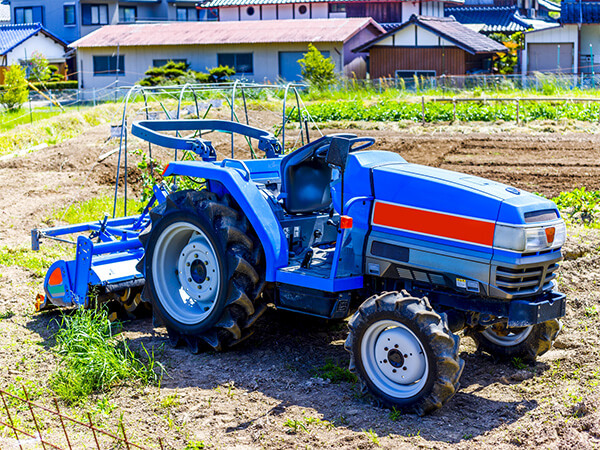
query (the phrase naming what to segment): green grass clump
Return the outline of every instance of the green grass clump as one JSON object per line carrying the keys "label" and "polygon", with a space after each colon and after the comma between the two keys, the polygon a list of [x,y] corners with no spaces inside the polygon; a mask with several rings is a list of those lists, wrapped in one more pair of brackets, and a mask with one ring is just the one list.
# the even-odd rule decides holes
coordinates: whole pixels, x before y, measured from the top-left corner
{"label": "green grass clump", "polygon": [[6,131],[23,124],[29,124],[61,114],[61,110],[57,109],[51,110],[36,110],[31,112],[31,116],[28,109],[22,108],[21,110],[9,112],[10,111],[5,111],[0,114],[0,131]]}
{"label": "green grass clump", "polygon": [[552,199],[566,219],[572,222],[578,223],[595,228],[600,226],[596,217],[600,211],[600,191],[586,190],[585,186],[569,192],[562,192],[556,197]]}
{"label": "green grass clump", "polygon": [[315,376],[325,379],[329,379],[332,383],[337,384],[342,382],[346,382],[355,383],[358,381],[356,375],[351,372],[346,368],[343,368],[335,364],[329,359],[324,366],[316,369],[314,371]]}
{"label": "green grass clump", "polygon": [[[103,196],[84,201],[73,204],[54,212],[52,216],[53,219],[63,221],[72,224],[98,221],[103,219],[106,213],[112,218],[113,206],[113,196]],[[139,213],[143,206],[140,202],[134,199],[128,199],[127,204],[127,214],[131,215]],[[117,203],[117,214],[124,212],[124,198],[118,198]]]}
{"label": "green grass clump", "polygon": [[57,352],[60,357],[60,368],[51,376],[50,386],[58,396],[70,404],[79,404],[84,402],[90,394],[99,391],[105,391],[117,383],[127,380],[137,380],[144,385],[159,382],[163,371],[162,365],[155,360],[154,353],[150,353],[143,347],[145,354],[144,362],[136,352],[130,349],[126,341],[114,338],[113,327],[105,310],[89,310],[79,309],[73,315],[63,315],[60,330],[56,333]]}
{"label": "green grass clump", "polygon": [[51,264],[58,259],[63,259],[67,255],[66,250],[59,247],[46,247],[41,251],[34,251],[25,247],[12,248],[5,246],[0,249],[0,265],[9,267],[14,266],[19,266],[32,272],[39,277],[44,277]]}

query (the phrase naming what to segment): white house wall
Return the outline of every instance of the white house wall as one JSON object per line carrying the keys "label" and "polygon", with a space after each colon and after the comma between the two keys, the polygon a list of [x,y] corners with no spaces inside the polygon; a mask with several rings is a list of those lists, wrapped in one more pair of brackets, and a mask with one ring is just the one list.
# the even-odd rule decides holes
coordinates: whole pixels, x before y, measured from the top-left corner
{"label": "white house wall", "polygon": [[[580,38],[581,42],[580,52],[582,57],[585,58],[585,62],[582,61],[582,66],[581,70],[585,72],[591,72],[591,64],[590,59],[593,54],[594,62],[594,71],[597,72],[600,64],[600,26],[597,24],[583,24],[581,28]],[[584,67],[585,64],[588,67]]]}
{"label": "white house wall", "polygon": [[[118,77],[120,86],[133,85],[144,77],[144,73],[153,63],[153,59],[185,59],[193,70],[205,72],[209,69],[217,66],[217,53],[253,53],[253,65],[254,75],[244,75],[246,79],[259,82],[266,81],[276,82],[279,76],[279,52],[307,52],[307,43],[292,44],[233,45],[142,47],[120,47],[119,54],[124,56],[124,64],[125,74]],[[105,48],[78,48],[78,69],[83,74],[80,78],[80,87],[87,90],[94,89],[102,89],[115,81],[116,75],[93,75],[93,56],[116,55],[116,47]],[[343,65],[343,48],[342,43],[317,43],[317,48],[323,52],[328,52],[336,67],[336,72],[341,73]]]}
{"label": "white house wall", "polygon": [[419,2],[403,2],[402,5],[402,21],[404,22],[408,20],[413,14],[418,15],[420,14]]}
{"label": "white house wall", "polygon": [[329,17],[329,13],[328,4],[326,3],[313,3],[311,7],[311,18],[327,18]]}
{"label": "white house wall", "polygon": [[[426,16],[444,17],[444,7],[442,2],[431,1],[429,2],[425,2],[421,3],[421,9],[419,14]],[[408,17],[404,15],[404,8],[403,11],[403,20],[408,20],[409,16]]]}
{"label": "white house wall", "polygon": [[[564,25],[562,26],[538,31],[525,33],[525,48],[523,53],[521,70],[524,75],[530,70],[528,57],[529,53],[529,44],[572,44],[575,54],[573,60],[572,73],[578,73],[578,58],[577,53],[579,46],[579,42],[577,25]],[[581,52],[584,53],[583,47]]]}
{"label": "white house wall", "polygon": [[441,38],[429,31],[415,25],[410,25],[377,43],[377,46],[381,46],[412,47],[416,46],[420,47],[425,46],[425,47],[438,46],[453,47],[455,45],[449,41]]}
{"label": "white house wall", "polygon": [[283,5],[278,5],[278,19],[282,20],[283,19],[293,19],[293,15],[294,13],[293,11],[294,5],[290,4],[281,4]]}
{"label": "white house wall", "polygon": [[263,20],[276,20],[277,18],[277,7],[274,5],[263,5],[262,8],[262,16]]}
{"label": "white house wall", "polygon": [[16,47],[7,54],[7,65],[17,64],[21,61],[31,58],[32,54],[37,51],[41,53],[51,62],[65,62],[65,51],[64,47],[41,33],[38,33]]}
{"label": "white house wall", "polygon": [[219,9],[219,20],[222,21],[235,21],[239,20],[239,8],[237,7],[229,7],[225,8],[225,7]]}

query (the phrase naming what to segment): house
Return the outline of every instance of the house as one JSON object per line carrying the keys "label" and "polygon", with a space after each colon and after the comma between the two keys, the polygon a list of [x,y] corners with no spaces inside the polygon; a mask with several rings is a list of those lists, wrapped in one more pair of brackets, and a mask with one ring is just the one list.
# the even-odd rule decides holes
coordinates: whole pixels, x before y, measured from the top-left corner
{"label": "house", "polygon": [[600,69],[600,18],[600,3],[595,1],[583,1],[563,0],[561,4],[561,11],[560,24],[548,29],[525,32],[525,46],[522,59],[522,74],[530,74],[534,72],[555,73],[597,73]]}
{"label": "house", "polygon": [[551,0],[465,0],[463,4],[467,7],[507,7],[512,9],[516,9],[521,17],[532,19],[552,20],[560,13],[561,9],[560,2],[555,2]]}
{"label": "house", "polygon": [[[445,8],[445,17],[453,17],[462,24],[467,26],[473,30],[488,35],[494,33],[502,33],[507,35],[532,29],[543,29],[556,26],[558,21],[546,17],[545,19],[536,18],[532,18],[522,15],[516,4],[509,6],[471,6],[451,7]],[[559,6],[556,7],[560,10]]]}
{"label": "house", "polygon": [[453,18],[430,17],[413,15],[410,19],[398,27],[356,48],[356,52],[369,52],[370,74],[371,78],[387,78],[391,77],[408,78],[417,75],[421,76],[462,75],[469,73],[489,73],[491,69],[491,60],[497,53],[507,51],[505,46],[459,23]]}
{"label": "house", "polygon": [[[380,24],[392,23],[399,24],[414,14],[419,14],[444,17],[444,1],[434,0],[416,0],[412,1],[382,0],[278,0],[205,0],[197,5],[200,10],[209,9],[214,9],[218,11],[219,20],[224,21],[259,20],[344,18],[359,17],[370,17]],[[455,0],[452,4],[461,4],[465,0]]]}
{"label": "house", "polygon": [[0,82],[4,81],[4,72],[8,66],[15,64],[23,64],[30,58],[33,53],[37,51],[43,54],[48,61],[59,68],[59,72],[64,74],[66,70],[66,62],[65,53],[68,45],[46,30],[40,23],[35,24],[15,25],[0,25]]}
{"label": "house", "polygon": [[[294,20],[336,18],[371,17],[377,22],[398,24],[406,20],[413,14],[422,14],[432,16],[444,16],[444,1],[439,0],[230,0],[21,0],[1,0],[10,5],[12,13],[12,23],[21,24],[39,22],[62,40],[69,43],[74,41],[105,25],[167,21],[225,21]],[[465,0],[453,0],[450,4],[462,4]]]}
{"label": "house", "polygon": [[307,50],[308,44],[312,43],[326,56],[331,57],[339,74],[362,76],[366,73],[365,54],[353,53],[352,49],[384,33],[383,29],[370,18],[352,18],[347,19],[277,20],[270,21],[157,23],[150,24],[112,25],[100,28],[70,45],[77,53],[80,87],[90,90],[102,88],[117,80],[120,85],[132,85],[142,78],[148,67],[163,65],[167,60],[186,61],[194,71],[203,71],[221,64],[235,67],[238,77],[255,81],[298,80],[300,72],[298,61]]}

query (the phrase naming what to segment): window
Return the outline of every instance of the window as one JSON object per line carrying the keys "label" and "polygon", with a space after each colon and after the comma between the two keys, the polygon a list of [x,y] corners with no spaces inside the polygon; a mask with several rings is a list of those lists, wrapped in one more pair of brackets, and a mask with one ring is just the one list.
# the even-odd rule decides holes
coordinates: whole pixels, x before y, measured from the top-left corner
{"label": "window", "polygon": [[81,4],[82,12],[82,25],[103,25],[108,24],[108,5],[104,4]]}
{"label": "window", "polygon": [[123,23],[128,23],[137,21],[136,20],[137,12],[137,8],[135,7],[126,7],[120,6],[119,9],[119,21]]}
{"label": "window", "polygon": [[64,5],[64,25],[76,25],[75,5]]}
{"label": "window", "polygon": [[329,12],[332,13],[341,13],[346,12],[346,5],[341,3],[329,3]]}
{"label": "window", "polygon": [[236,74],[253,74],[253,53],[228,53],[226,54],[218,54],[218,66],[228,66],[233,68],[236,70]]}
{"label": "window", "polygon": [[124,64],[124,55],[120,55],[117,60],[117,56],[93,56],[93,66],[94,76],[113,75],[117,75],[117,69],[118,71],[118,75],[125,75]]}
{"label": "window", "polygon": [[14,16],[15,24],[38,23],[44,24],[43,17],[43,6],[35,6],[33,7],[20,7],[14,8]]}
{"label": "window", "polygon": [[187,64],[187,60],[185,59],[153,59],[153,67],[160,67],[164,66],[169,62],[179,63],[183,63]]}
{"label": "window", "polygon": [[306,5],[300,5],[298,9],[298,12],[302,15],[306,14],[307,10],[307,9]]}
{"label": "window", "polygon": [[255,11],[254,7],[251,6],[247,8],[246,12],[248,16],[250,16],[254,15]]}
{"label": "window", "polygon": [[199,16],[197,8],[185,7],[178,7],[176,11],[176,21],[197,21]]}
{"label": "window", "polygon": [[206,9],[205,17],[199,20],[212,21],[218,21],[219,19],[219,9],[217,8],[214,8],[210,9]]}

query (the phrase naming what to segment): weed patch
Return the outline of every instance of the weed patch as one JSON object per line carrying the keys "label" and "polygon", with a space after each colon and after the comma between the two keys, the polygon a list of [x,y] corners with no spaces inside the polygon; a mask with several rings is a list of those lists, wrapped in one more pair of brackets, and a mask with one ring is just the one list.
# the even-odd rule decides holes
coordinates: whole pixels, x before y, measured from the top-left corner
{"label": "weed patch", "polygon": [[32,272],[39,277],[44,277],[47,270],[54,261],[65,257],[65,250],[58,247],[46,247],[41,251],[36,251],[23,247],[12,248],[5,246],[0,251],[0,265],[9,267],[14,266],[19,266]]}
{"label": "weed patch", "polygon": [[346,368],[343,368],[337,365],[330,360],[328,360],[324,366],[316,369],[314,371],[315,376],[325,379],[330,380],[332,383],[337,384],[342,382],[346,382],[355,383],[358,381],[356,375],[351,372]]}
{"label": "weed patch", "polygon": [[[112,218],[113,206],[113,196],[101,196],[83,202],[79,202],[62,209],[55,211],[52,216],[53,219],[66,222],[72,224],[98,221],[102,219],[106,213]],[[127,204],[127,210],[129,215],[139,212],[145,206],[135,199],[128,199]],[[124,198],[118,198],[117,203],[117,212],[124,210]]]}
{"label": "weed patch", "polygon": [[159,383],[164,368],[155,360],[154,353],[148,352],[144,347],[144,360],[128,346],[126,341],[116,339],[113,334],[113,327],[105,310],[88,310],[80,309],[71,315],[63,315],[61,326],[56,336],[57,352],[60,357],[60,368],[51,376],[50,385],[57,395],[69,404],[79,404],[84,402],[91,393],[98,391],[105,391],[115,384],[127,380],[139,380],[142,384]]}
{"label": "weed patch", "polygon": [[581,187],[569,192],[562,192],[556,197],[552,199],[556,204],[558,208],[569,221],[576,223],[580,223],[586,226],[595,228],[599,226],[598,215],[600,211],[600,191],[588,191],[585,187]]}

